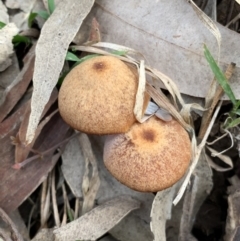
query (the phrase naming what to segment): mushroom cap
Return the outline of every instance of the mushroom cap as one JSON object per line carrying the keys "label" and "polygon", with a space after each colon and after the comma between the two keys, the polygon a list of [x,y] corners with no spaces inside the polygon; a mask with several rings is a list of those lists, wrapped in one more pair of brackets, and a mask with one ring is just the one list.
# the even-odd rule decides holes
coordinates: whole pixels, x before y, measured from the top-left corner
{"label": "mushroom cap", "polygon": [[[59,93],[59,110],[62,117],[73,128],[86,133],[93,134],[114,134],[127,132],[132,125],[136,120],[133,112],[138,84],[138,79],[136,73],[123,62],[116,57],[108,56],[99,56],[87,60],[72,69],[65,78]],[[144,109],[146,109],[150,97],[145,97]]]}
{"label": "mushroom cap", "polygon": [[123,134],[108,136],[105,143],[104,150],[104,163],[109,172],[119,181],[133,190],[145,192],[156,192],[168,188],[178,181],[185,173],[189,165],[191,157],[191,146],[189,136],[183,127],[175,120],[165,122],[154,116],[142,124],[136,122],[127,133]]}

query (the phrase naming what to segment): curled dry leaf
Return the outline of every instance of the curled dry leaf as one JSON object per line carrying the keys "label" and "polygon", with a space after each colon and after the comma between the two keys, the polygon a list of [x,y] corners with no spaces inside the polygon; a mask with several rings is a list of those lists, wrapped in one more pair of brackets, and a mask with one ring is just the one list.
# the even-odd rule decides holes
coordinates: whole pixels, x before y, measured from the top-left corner
{"label": "curled dry leaf", "polygon": [[212,156],[217,156],[217,158],[219,158],[224,163],[230,167],[222,167],[218,165],[214,162],[210,156],[206,155],[206,158],[210,166],[216,170],[222,172],[231,170],[233,167],[233,163],[230,157],[219,153],[215,150],[214,149],[207,146],[207,148],[212,154]]}
{"label": "curled dry leaf", "polygon": [[53,89],[57,83],[60,73],[62,69],[69,44],[73,39],[84,19],[91,9],[94,2],[94,0],[82,0],[84,1],[73,0],[70,2],[66,0],[60,2],[55,10],[45,23],[41,31],[41,34],[36,47],[36,56],[35,69],[33,79],[34,87],[31,108],[31,113],[28,126],[26,138],[28,143],[32,141],[43,110],[51,95]]}
{"label": "curled dry leaf", "polygon": [[107,232],[123,219],[126,215],[130,213],[131,211],[140,207],[140,203],[134,199],[128,196],[121,196],[111,200],[95,208],[78,219],[64,226],[57,229],[53,232],[55,236],[55,241],[81,240],[95,240],[99,238]]}

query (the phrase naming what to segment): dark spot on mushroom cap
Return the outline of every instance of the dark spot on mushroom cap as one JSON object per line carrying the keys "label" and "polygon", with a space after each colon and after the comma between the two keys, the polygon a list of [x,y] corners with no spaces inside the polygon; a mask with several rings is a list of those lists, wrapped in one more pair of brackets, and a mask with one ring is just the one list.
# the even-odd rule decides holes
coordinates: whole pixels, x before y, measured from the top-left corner
{"label": "dark spot on mushroom cap", "polygon": [[100,62],[95,62],[93,65],[93,69],[97,71],[101,71],[105,69],[106,67],[103,61],[98,61]]}
{"label": "dark spot on mushroom cap", "polygon": [[146,129],[142,131],[142,135],[143,139],[147,140],[145,141],[153,142],[155,139],[155,135],[154,130],[150,129]]}

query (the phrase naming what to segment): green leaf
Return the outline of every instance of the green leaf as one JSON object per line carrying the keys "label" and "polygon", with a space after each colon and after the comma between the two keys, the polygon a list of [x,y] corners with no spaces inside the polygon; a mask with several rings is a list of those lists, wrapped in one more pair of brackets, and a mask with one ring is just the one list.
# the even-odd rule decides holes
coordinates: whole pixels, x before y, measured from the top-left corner
{"label": "green leaf", "polygon": [[55,4],[54,0],[48,0],[48,7],[50,14],[51,15],[55,9]]}
{"label": "green leaf", "polygon": [[74,54],[68,51],[66,56],[65,59],[65,60],[69,61],[73,61],[78,62],[76,61],[81,61],[81,59],[80,59]]}
{"label": "green leaf", "polygon": [[31,12],[28,19],[28,27],[31,28],[33,23],[35,19],[38,14],[39,13]]}
{"label": "green leaf", "polygon": [[112,53],[118,56],[122,56],[126,55],[128,51],[124,50],[118,51],[120,50],[113,50]]}
{"label": "green leaf", "polygon": [[1,29],[5,26],[7,25],[3,22],[0,22],[0,29]]}
{"label": "green leaf", "polygon": [[233,113],[240,116],[240,109],[236,109],[238,110],[233,110],[232,113]]}
{"label": "green leaf", "polygon": [[72,68],[73,68],[78,65],[85,61],[94,57],[99,56],[99,54],[90,54],[92,55],[88,55],[80,59],[80,61],[78,61],[74,64]]}
{"label": "green leaf", "polygon": [[28,37],[19,35],[16,35],[14,36],[12,41],[15,46],[17,46],[21,43],[23,43],[27,44],[27,45],[31,43],[30,37],[29,39]]}
{"label": "green leaf", "polygon": [[235,119],[227,125],[227,128],[232,128],[238,126],[240,123],[240,118],[237,118]]}
{"label": "green leaf", "polygon": [[221,70],[212,56],[210,52],[206,46],[205,44],[204,47],[204,53],[205,57],[207,60],[216,78],[216,79],[220,85],[223,89],[225,93],[229,98],[233,104],[235,106],[237,103],[236,99],[232,90],[224,74]]}
{"label": "green leaf", "polygon": [[68,219],[69,217],[70,222],[74,221],[74,217],[71,209],[67,209]]}
{"label": "green leaf", "polygon": [[39,11],[37,12],[38,16],[39,16],[46,20],[49,18],[50,14],[46,11]]}
{"label": "green leaf", "polygon": [[83,62],[88,59],[90,59],[94,57],[99,56],[99,54],[95,54],[84,56],[86,57],[79,58],[74,54],[68,51],[66,56],[65,59],[65,60],[70,61],[75,61],[76,63],[74,66],[74,67],[79,64]]}

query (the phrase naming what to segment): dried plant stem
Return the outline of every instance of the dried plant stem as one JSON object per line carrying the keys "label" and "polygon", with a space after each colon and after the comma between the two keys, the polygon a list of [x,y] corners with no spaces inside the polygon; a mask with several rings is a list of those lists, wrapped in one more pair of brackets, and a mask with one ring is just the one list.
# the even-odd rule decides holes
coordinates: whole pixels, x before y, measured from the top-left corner
{"label": "dried plant stem", "polygon": [[29,215],[28,222],[27,226],[28,234],[30,234],[31,224],[32,217],[34,212],[36,208],[36,204],[34,203],[32,207]]}
{"label": "dried plant stem", "polygon": [[19,169],[23,167],[27,164],[34,160],[38,159],[39,158],[44,158],[42,157],[48,154],[52,151],[56,149],[62,145],[66,143],[77,135],[79,134],[77,133],[74,134],[68,138],[67,138],[59,143],[55,145],[47,150],[42,152],[38,152],[40,153],[37,155],[31,156],[33,157],[28,158],[22,162],[21,163],[17,163],[12,166],[15,169]]}
{"label": "dried plant stem", "polygon": [[192,174],[197,164],[203,148],[204,148],[208,137],[219,112],[220,108],[222,104],[222,99],[217,106],[213,116],[210,122],[203,138],[201,142],[197,147],[195,155],[191,165],[183,183],[176,197],[173,202],[174,205],[177,205],[178,201],[179,202],[183,195],[190,180]]}
{"label": "dried plant stem", "polygon": [[62,185],[63,198],[64,202],[64,211],[63,218],[61,224],[61,226],[65,225],[67,222],[67,200],[68,202],[67,194],[64,182]]}
{"label": "dried plant stem", "polygon": [[47,180],[43,180],[45,181],[42,183],[41,197],[40,210],[41,222],[41,226],[43,226],[42,223],[43,225],[44,216],[43,218],[44,208],[46,198],[47,190]]}
{"label": "dried plant stem", "polygon": [[51,176],[49,175],[46,181],[46,188],[45,199],[43,205],[41,220],[41,227],[46,227],[46,223],[50,215],[50,194],[51,180]]}
{"label": "dried plant stem", "polygon": [[56,227],[60,227],[60,219],[58,209],[56,195],[55,180],[55,167],[52,172],[52,176],[51,189],[52,203],[53,207],[53,211],[55,223]]}
{"label": "dried plant stem", "polygon": [[80,202],[79,198],[76,198],[75,201],[75,205],[74,216],[74,220],[76,220],[79,216],[80,206]]}
{"label": "dried plant stem", "polygon": [[[206,131],[210,122],[212,114],[217,104],[224,93],[222,88],[219,84],[218,86],[215,93],[213,98],[209,106],[205,106],[205,108],[208,108],[208,111],[203,114],[201,126],[199,134],[199,139],[202,139],[205,134]],[[225,73],[225,75],[228,81],[230,79],[233,73],[234,69],[236,65],[232,63],[228,66],[228,67]],[[214,81],[216,81],[215,78]]]}

